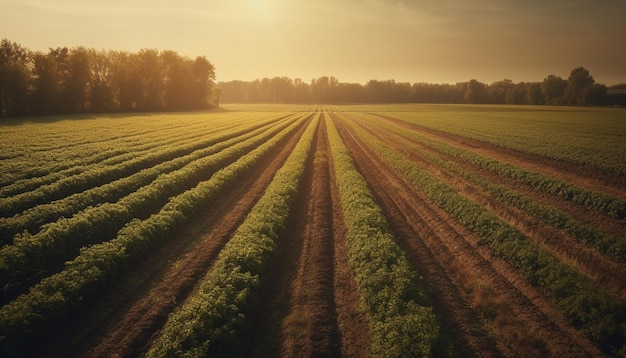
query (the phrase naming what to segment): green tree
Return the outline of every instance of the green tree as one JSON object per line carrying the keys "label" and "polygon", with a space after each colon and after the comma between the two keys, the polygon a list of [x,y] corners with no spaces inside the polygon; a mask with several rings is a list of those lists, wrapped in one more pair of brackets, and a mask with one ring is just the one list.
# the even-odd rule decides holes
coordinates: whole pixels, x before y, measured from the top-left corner
{"label": "green tree", "polygon": [[112,60],[113,56],[112,52],[98,51],[92,49],[88,51],[90,66],[91,77],[90,98],[91,110],[97,112],[109,111],[114,109],[113,105],[112,76]]}
{"label": "green tree", "polygon": [[583,67],[578,67],[571,71],[570,75],[568,78],[568,85],[565,91],[565,97],[569,104],[583,104],[583,93],[586,88],[594,84],[595,82],[594,78],[590,74],[588,70]]}
{"label": "green tree", "polygon": [[60,82],[62,100],[65,106],[65,113],[85,112],[86,110],[89,88],[91,80],[90,57],[87,49],[83,47],[79,47],[68,51],[63,58],[63,76],[61,84]]}
{"label": "green tree", "polygon": [[561,104],[565,91],[565,90],[568,85],[568,81],[554,75],[550,75],[545,78],[541,84],[541,88],[544,98],[545,104]]}
{"label": "green tree", "polygon": [[32,105],[34,113],[39,115],[59,113],[59,73],[57,56],[50,53],[46,54],[39,52],[34,54],[33,63],[33,82]]}
{"label": "green tree", "polygon": [[4,38],[0,43],[0,117],[24,115],[28,113],[28,89],[30,77],[29,67],[32,62],[32,53],[16,43],[13,43]]}
{"label": "green tree", "polygon": [[608,89],[605,85],[601,84],[592,84],[584,89],[582,95],[582,100],[581,104],[586,105],[597,105],[602,104],[606,96]]}
{"label": "green tree", "polygon": [[163,107],[163,68],[158,51],[153,49],[141,49],[136,58],[141,88],[141,96],[139,105],[139,109],[149,111],[161,110]]}
{"label": "green tree", "polygon": [[544,103],[544,98],[541,87],[541,83],[527,83],[525,90],[525,104],[538,105]]}
{"label": "green tree", "polygon": [[197,109],[217,106],[219,102],[219,95],[215,83],[215,68],[204,56],[198,56],[193,62],[191,71],[192,75],[192,84],[191,99],[192,107]]}
{"label": "green tree", "polygon": [[467,85],[467,88],[464,97],[467,102],[475,104],[478,103],[485,103],[487,100],[487,88],[485,84],[478,81],[472,78]]}
{"label": "green tree", "polygon": [[508,79],[504,79],[504,80],[492,83],[488,88],[487,95],[489,99],[488,101],[492,103],[497,103],[502,104],[506,103],[506,95],[508,90],[514,86],[512,80]]}

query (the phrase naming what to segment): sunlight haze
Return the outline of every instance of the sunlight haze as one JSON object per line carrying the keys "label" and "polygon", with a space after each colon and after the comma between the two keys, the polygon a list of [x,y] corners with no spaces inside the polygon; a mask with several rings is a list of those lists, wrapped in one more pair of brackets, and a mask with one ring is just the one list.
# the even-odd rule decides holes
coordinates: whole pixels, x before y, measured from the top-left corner
{"label": "sunlight haze", "polygon": [[80,46],[101,49],[136,51],[143,48],[170,49],[190,57],[205,56],[215,65],[218,81],[251,80],[264,77],[285,76],[302,79],[307,82],[318,76],[334,76],[343,82],[366,82],[371,79],[393,79],[404,82],[455,83],[474,78],[487,83],[507,78],[516,81],[540,81],[550,73],[567,78],[572,68],[585,66],[598,82],[609,85],[626,82],[626,2],[611,0],[589,1],[467,1],[455,0],[435,1],[331,0],[311,1],[264,0],[191,0],[169,1],[126,0],[92,1],[64,0],[0,0],[0,36],[34,50],[44,51],[51,47]]}

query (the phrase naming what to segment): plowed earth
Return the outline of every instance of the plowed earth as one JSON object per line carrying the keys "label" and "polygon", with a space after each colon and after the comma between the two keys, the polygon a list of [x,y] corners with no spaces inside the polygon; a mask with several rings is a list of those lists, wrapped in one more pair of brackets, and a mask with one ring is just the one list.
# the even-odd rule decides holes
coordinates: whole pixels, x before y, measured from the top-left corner
{"label": "plowed earth", "polygon": [[[344,223],[326,129],[326,121],[333,121],[389,222],[398,244],[405,252],[412,267],[422,275],[443,330],[461,357],[483,357],[559,356],[563,357],[604,356],[595,344],[565,321],[543,292],[529,284],[516,269],[494,254],[479,238],[432,202],[372,149],[354,130],[358,127],[371,134],[468,198],[477,202],[517,228],[529,238],[615,294],[625,297],[626,267],[577,242],[567,234],[492,197],[474,182],[456,176],[420,155],[418,149],[455,164],[477,176],[524,194],[536,201],[559,209],[576,218],[616,235],[624,235],[625,222],[590,213],[579,206],[460,161],[387,129],[395,126],[495,159],[505,161],[590,189],[618,196],[625,195],[622,178],[590,178],[590,174],[574,170],[568,164],[524,154],[420,127],[388,117],[379,116],[379,124],[353,117],[349,120],[326,112],[321,117],[311,153],[285,228],[280,234],[271,264],[261,281],[259,296],[240,335],[242,357],[300,357],[323,356],[366,357],[370,340],[367,316],[359,310],[359,294],[348,261]],[[58,357],[134,357],[143,355],[172,312],[193,293],[221,250],[257,201],[291,152],[310,121],[306,120],[289,137],[221,195],[182,230],[142,261],[111,290],[78,316],[70,318],[64,328],[49,336],[41,347],[33,348],[35,356]]]}
{"label": "plowed earth", "polygon": [[344,140],[350,149],[359,170],[365,177],[379,201],[394,230],[399,243],[406,251],[414,267],[424,276],[434,298],[435,307],[443,318],[444,329],[450,333],[462,355],[493,356],[596,356],[601,354],[597,347],[580,333],[566,324],[541,293],[532,287],[509,265],[496,257],[482,244],[481,240],[428,200],[386,162],[378,157],[357,137],[343,121],[336,121]]}

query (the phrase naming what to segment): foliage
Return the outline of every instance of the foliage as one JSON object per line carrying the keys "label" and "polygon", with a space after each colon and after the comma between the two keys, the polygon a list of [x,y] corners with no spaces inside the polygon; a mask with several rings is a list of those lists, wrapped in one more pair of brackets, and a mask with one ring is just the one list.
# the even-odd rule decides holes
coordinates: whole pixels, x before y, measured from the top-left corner
{"label": "foliage", "polygon": [[160,335],[147,353],[147,357],[179,356],[190,357],[201,357],[224,350],[231,350],[236,343],[236,332],[245,319],[245,312],[253,307],[256,292],[276,245],[277,238],[283,228],[298,188],[298,184],[303,173],[306,160],[309,156],[318,121],[316,118],[308,127],[296,147],[283,166],[277,173],[261,198],[220,253],[213,266],[201,283],[199,292],[190,298],[176,311],[171,314]]}
{"label": "foliage", "polygon": [[397,153],[371,135],[353,126],[352,128],[377,152],[434,202],[462,224],[485,240],[494,252],[516,267],[531,284],[542,288],[573,326],[584,330],[588,336],[599,344],[604,351],[614,354],[623,349],[626,341],[626,326],[622,325],[626,318],[626,301],[615,296],[598,286],[588,278],[544,250],[529,240],[519,231],[473,201],[458,193],[452,188],[435,177],[421,169],[401,154]]}
{"label": "foliage", "polygon": [[356,170],[347,148],[343,143],[332,121],[327,121],[328,133],[341,201],[347,228],[347,240],[349,260],[361,295],[360,305],[369,318],[372,341],[369,354],[373,356],[401,357],[414,356],[431,356],[439,334],[439,326],[419,277],[410,267],[403,252],[394,241],[386,219],[361,174]]}
{"label": "foliage", "polygon": [[257,163],[296,129],[303,122],[297,121],[270,138],[229,165],[215,172],[209,180],[201,182],[193,188],[173,197],[155,214],[143,220],[132,220],[122,228],[112,240],[81,249],[79,256],[67,263],[62,271],[44,279],[27,293],[12,301],[0,309],[0,340],[3,344],[1,353],[12,354],[36,339],[38,334],[46,334],[46,330],[56,322],[60,322],[71,314],[79,311],[83,304],[116,282],[118,278],[160,242],[167,239],[171,233],[180,228],[197,212],[213,200],[238,178],[248,172],[253,165]]}
{"label": "foliage", "polygon": [[183,57],[172,51],[141,50],[137,53],[120,52],[89,49],[83,47],[50,49],[48,53],[30,51],[3,38],[0,50],[0,117],[14,116],[123,111],[135,111],[186,110],[208,108],[219,105],[215,85],[215,71],[213,65],[204,57],[199,56],[194,59]]}
{"label": "foliage", "polygon": [[566,80],[551,74],[541,82],[523,82],[515,83],[507,79],[487,84],[474,79],[467,82],[459,82],[455,84],[440,84],[397,82],[393,80],[370,80],[365,84],[339,82],[338,78],[326,76],[312,79],[309,84],[299,79],[293,80],[287,77],[264,78],[251,81],[232,81],[219,83],[224,103],[321,103],[328,104],[359,103],[445,103],[506,104],[595,105],[608,103],[609,99],[602,90],[605,86],[595,87],[583,78],[581,83],[578,74],[581,70],[588,71],[582,67],[572,71],[575,75]]}

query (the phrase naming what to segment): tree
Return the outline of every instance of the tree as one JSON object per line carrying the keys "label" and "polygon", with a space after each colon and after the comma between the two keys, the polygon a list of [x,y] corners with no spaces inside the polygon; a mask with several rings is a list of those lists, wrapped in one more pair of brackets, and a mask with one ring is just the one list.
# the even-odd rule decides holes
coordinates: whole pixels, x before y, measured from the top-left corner
{"label": "tree", "polygon": [[506,95],[508,90],[514,86],[512,80],[508,79],[504,79],[504,80],[492,83],[488,88],[487,91],[488,102],[502,104],[506,103]]}
{"label": "tree", "polygon": [[158,51],[153,49],[143,49],[137,54],[137,58],[141,89],[141,96],[139,106],[140,110],[150,111],[161,110],[163,107],[163,74],[160,57]]}
{"label": "tree", "polygon": [[319,78],[311,80],[311,91],[314,102],[315,101],[318,103],[331,103],[335,102],[333,99],[334,90],[338,87],[339,81],[334,77],[323,76]]}
{"label": "tree", "polygon": [[90,100],[91,110],[97,112],[103,112],[113,110],[113,95],[112,84],[113,80],[112,73],[112,53],[103,51],[97,51],[93,49],[88,51],[90,66],[91,77]]}
{"label": "tree", "polygon": [[565,92],[565,97],[569,104],[583,104],[583,93],[586,88],[594,84],[595,82],[594,78],[590,74],[588,70],[583,67],[578,67],[571,71],[570,75],[568,78],[568,85]]}
{"label": "tree", "polygon": [[219,96],[214,82],[215,80],[215,68],[204,56],[198,56],[193,62],[191,71],[192,75],[192,85],[191,102],[192,108],[197,109],[215,106],[217,106],[219,102]]}
{"label": "tree", "polygon": [[57,113],[60,111],[58,103],[59,97],[59,73],[57,57],[52,54],[46,54],[39,52],[34,54],[33,63],[33,85],[32,102],[33,112],[40,115]]}
{"label": "tree", "polygon": [[63,102],[65,105],[65,113],[85,112],[86,110],[89,87],[91,83],[91,79],[90,58],[87,49],[81,47],[70,50],[62,49],[67,52],[64,56],[64,78],[62,78],[62,92],[61,94]]}
{"label": "tree", "polygon": [[544,103],[544,97],[542,92],[540,83],[527,83],[525,90],[525,104],[539,105]]}
{"label": "tree", "polygon": [[472,78],[467,85],[467,89],[464,97],[467,102],[475,104],[478,103],[485,103],[487,99],[487,88],[485,84],[478,81]]}
{"label": "tree", "polygon": [[605,85],[601,84],[592,84],[584,89],[582,96],[582,100],[581,104],[586,105],[597,105],[602,104],[606,96],[608,89]]}
{"label": "tree", "polygon": [[541,88],[544,98],[545,104],[561,104],[565,91],[565,90],[568,85],[568,81],[561,78],[553,75],[548,75],[541,84]]}
{"label": "tree", "polygon": [[32,61],[32,53],[16,43],[3,39],[0,43],[0,117],[24,115],[29,111],[28,104],[28,89],[30,77],[29,66]]}

